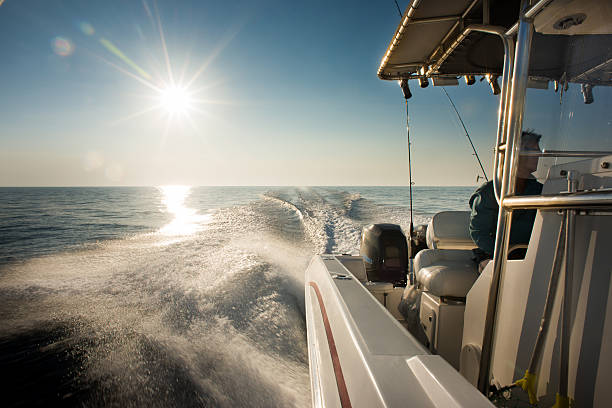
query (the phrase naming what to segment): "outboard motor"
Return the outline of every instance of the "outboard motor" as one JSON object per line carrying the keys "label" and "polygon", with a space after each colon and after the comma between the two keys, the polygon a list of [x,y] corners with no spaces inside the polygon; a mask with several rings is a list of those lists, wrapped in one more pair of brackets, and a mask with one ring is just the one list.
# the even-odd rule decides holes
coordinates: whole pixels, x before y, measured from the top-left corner
{"label": "outboard motor", "polygon": [[360,254],[363,258],[366,271],[367,280],[375,282],[389,282],[394,284],[394,286],[405,286],[408,268],[408,251],[406,238],[399,225],[391,224],[373,224],[363,228],[361,242]]}

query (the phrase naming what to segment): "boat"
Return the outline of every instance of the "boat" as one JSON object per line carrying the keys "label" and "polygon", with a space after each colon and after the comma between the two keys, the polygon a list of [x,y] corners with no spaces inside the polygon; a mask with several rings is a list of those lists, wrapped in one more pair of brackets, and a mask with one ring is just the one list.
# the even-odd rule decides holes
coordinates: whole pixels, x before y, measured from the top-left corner
{"label": "boat", "polygon": [[[475,245],[469,234],[470,211],[447,211],[436,214],[427,225],[404,230],[388,223],[364,227],[359,255],[322,254],[313,257],[305,272],[305,301],[312,402],[314,407],[473,407],[506,406],[605,407],[612,405],[612,208],[612,128],[610,124],[612,90],[612,2],[593,0],[410,0],[386,50],[377,73],[379,79],[398,81],[407,103],[418,103],[409,86],[468,86],[486,79],[499,102],[491,181],[498,207],[493,259],[480,271],[472,258]],[[521,195],[517,190],[518,162],[526,156],[540,160],[536,177],[543,184],[541,194]],[[527,209],[536,213],[529,240],[516,257],[511,241],[512,217]],[[531,126],[542,132],[544,149],[521,149],[522,132]]]}

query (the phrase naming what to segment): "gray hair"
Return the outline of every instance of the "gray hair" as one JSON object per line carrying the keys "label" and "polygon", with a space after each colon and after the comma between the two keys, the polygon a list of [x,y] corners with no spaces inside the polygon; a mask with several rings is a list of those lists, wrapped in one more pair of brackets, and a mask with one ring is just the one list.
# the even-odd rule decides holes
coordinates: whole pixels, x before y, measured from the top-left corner
{"label": "gray hair", "polygon": [[522,143],[526,143],[530,142],[537,143],[539,142],[542,136],[542,135],[537,133],[532,129],[528,129],[522,132],[521,141]]}

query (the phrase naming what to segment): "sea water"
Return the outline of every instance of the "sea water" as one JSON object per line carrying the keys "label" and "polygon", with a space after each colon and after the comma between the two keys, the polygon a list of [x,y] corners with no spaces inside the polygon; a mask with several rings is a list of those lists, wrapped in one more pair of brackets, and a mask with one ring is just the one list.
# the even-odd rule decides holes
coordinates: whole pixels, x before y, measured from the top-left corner
{"label": "sea water", "polygon": [[[130,406],[309,407],[310,395],[304,308],[303,277],[309,258],[318,253],[358,253],[361,228],[375,222],[397,223],[407,230],[410,220],[408,187],[198,187],[172,186],[155,188],[0,188],[0,362],[3,406]],[[413,214],[415,224],[423,223],[440,210],[465,210],[473,187],[414,187]]]}

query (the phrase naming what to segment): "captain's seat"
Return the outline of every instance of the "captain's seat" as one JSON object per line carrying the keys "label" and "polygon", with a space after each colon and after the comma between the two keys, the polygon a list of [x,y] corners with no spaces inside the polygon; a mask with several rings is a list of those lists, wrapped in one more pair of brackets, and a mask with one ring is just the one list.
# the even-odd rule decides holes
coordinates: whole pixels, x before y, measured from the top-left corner
{"label": "captain's seat", "polygon": [[477,264],[472,260],[472,249],[476,247],[469,234],[470,211],[443,211],[434,215],[427,228],[427,244],[429,249],[418,252],[414,259],[414,268],[419,289],[438,297],[459,298],[465,298],[478,276]]}
{"label": "captain's seat", "polygon": [[463,329],[463,316],[465,308],[465,298],[478,277],[477,266],[472,259],[472,248],[476,247],[469,235],[470,211],[445,211],[435,214],[427,228],[427,249],[422,250],[416,254],[413,263],[416,279],[415,285],[407,285],[400,303],[400,312],[404,315],[408,329],[432,351],[444,357],[450,364],[459,370],[460,362],[461,340]]}

